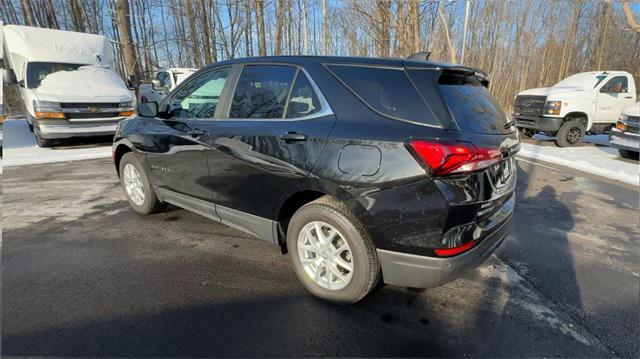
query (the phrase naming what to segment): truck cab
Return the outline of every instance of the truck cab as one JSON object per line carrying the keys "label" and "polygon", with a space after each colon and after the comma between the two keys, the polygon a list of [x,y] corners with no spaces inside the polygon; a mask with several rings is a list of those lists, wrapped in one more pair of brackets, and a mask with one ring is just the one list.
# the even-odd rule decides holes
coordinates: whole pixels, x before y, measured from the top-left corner
{"label": "truck cab", "polygon": [[155,72],[154,77],[151,83],[144,84],[140,84],[138,91],[139,102],[159,102],[174,88],[179,84],[198,70],[194,68],[163,68]]}
{"label": "truck cab", "polygon": [[515,99],[512,116],[522,135],[530,137],[537,133],[543,133],[557,137],[556,143],[562,147],[577,145],[581,143],[585,134],[590,133],[596,134],[608,132],[615,123],[623,108],[637,101],[636,88],[634,78],[630,73],[622,71],[599,71],[575,74],[559,82],[551,87],[531,89],[520,92]]}
{"label": "truck cab", "polygon": [[110,43],[106,37],[98,35],[15,25],[8,25],[3,27],[5,54],[9,69],[3,72],[6,83],[18,85],[24,113],[29,128],[34,132],[38,145],[42,147],[51,147],[55,140],[81,137],[113,135],[119,122],[134,113],[135,98],[120,77],[114,70],[113,51]]}

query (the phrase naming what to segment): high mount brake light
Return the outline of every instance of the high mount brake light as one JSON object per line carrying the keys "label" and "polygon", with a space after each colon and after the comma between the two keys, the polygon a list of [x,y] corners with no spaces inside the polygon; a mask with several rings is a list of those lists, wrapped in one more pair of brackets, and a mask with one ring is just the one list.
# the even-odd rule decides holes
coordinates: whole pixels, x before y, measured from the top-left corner
{"label": "high mount brake light", "polygon": [[429,169],[436,175],[455,174],[472,172],[486,168],[500,161],[501,157],[501,152],[495,149],[479,148],[470,143],[462,142],[411,140],[410,145],[413,150]]}

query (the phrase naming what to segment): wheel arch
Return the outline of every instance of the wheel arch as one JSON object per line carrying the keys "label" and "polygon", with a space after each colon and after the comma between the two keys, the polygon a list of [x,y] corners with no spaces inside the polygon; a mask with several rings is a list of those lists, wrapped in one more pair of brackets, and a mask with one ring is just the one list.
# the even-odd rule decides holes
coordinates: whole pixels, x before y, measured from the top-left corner
{"label": "wheel arch", "polygon": [[132,146],[131,148],[128,144],[122,143],[118,143],[120,144],[115,145],[112,151],[113,153],[112,154],[117,175],[120,176],[119,169],[120,161],[125,154],[133,151]]}
{"label": "wheel arch", "polygon": [[278,229],[278,241],[283,253],[287,253],[286,242],[286,235],[289,222],[294,213],[301,207],[326,195],[330,196],[343,203],[358,217],[364,210],[354,196],[340,187],[327,181],[319,179],[307,179],[306,181],[283,194],[276,205],[274,216]]}
{"label": "wheel arch", "polygon": [[566,114],[564,117],[563,123],[569,121],[573,120],[578,119],[584,124],[586,129],[589,130],[591,126],[592,122],[592,121],[588,114],[584,112],[578,111],[574,111]]}

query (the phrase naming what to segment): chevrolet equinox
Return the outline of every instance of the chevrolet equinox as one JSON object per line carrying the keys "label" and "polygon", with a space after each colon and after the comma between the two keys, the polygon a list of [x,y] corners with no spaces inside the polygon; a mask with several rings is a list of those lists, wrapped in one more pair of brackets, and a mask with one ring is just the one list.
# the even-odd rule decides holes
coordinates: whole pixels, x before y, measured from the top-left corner
{"label": "chevrolet equinox", "polygon": [[488,75],[475,68],[429,61],[369,58],[294,56],[235,59],[204,67],[168,94],[161,102],[139,103],[137,114],[121,122],[114,137],[113,158],[126,196],[134,210],[144,215],[161,211],[168,202],[277,245],[288,254],[297,277],[312,294],[335,303],[354,303],[365,296],[379,283],[426,289],[449,282],[482,263],[501,244],[510,226],[514,204],[515,154],[520,148],[516,128],[487,90]]}

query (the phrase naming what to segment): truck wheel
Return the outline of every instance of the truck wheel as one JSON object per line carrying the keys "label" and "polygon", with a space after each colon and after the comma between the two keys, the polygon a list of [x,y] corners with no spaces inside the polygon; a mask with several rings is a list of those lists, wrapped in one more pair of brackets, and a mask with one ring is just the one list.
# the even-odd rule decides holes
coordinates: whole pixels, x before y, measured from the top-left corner
{"label": "truck wheel", "polygon": [[53,141],[49,139],[47,139],[40,137],[36,132],[35,135],[38,147],[45,148],[52,147],[53,145]]}
{"label": "truck wheel", "polygon": [[628,150],[622,149],[618,149],[619,153],[623,158],[632,159],[638,160],[639,158],[640,153]]}
{"label": "truck wheel", "polygon": [[581,143],[586,131],[585,126],[581,121],[576,119],[567,121],[562,124],[557,134],[556,144],[560,147],[568,147],[577,145]]}
{"label": "truck wheel", "polygon": [[119,164],[119,172],[121,184],[128,200],[132,208],[138,213],[146,215],[162,211],[165,206],[157,197],[151,185],[143,166],[133,153],[130,152],[123,155]]}
{"label": "truck wheel", "polygon": [[375,287],[380,278],[380,266],[374,246],[361,223],[344,204],[329,196],[325,196],[303,206],[293,215],[287,230],[287,245],[294,271],[306,289],[316,296],[328,301],[340,304],[348,304],[358,302]]}

